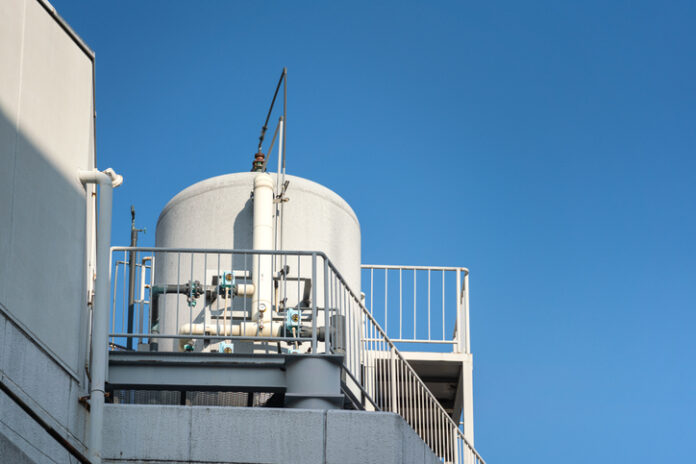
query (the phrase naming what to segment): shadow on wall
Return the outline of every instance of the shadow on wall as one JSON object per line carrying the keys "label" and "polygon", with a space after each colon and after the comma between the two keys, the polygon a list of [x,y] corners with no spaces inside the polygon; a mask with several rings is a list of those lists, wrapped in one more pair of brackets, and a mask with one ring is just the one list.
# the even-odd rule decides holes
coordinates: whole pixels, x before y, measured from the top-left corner
{"label": "shadow on wall", "polygon": [[253,249],[252,236],[250,232],[250,227],[253,223],[253,201],[250,197],[246,202],[243,208],[235,218],[233,229],[234,235],[233,244],[233,248],[237,250],[249,250]]}
{"label": "shadow on wall", "polygon": [[0,306],[22,324],[24,329],[39,340],[44,350],[57,357],[76,374],[84,364],[87,320],[85,255],[86,243],[86,207],[85,192],[77,179],[77,170],[89,167],[74,165],[75,178],[68,178],[57,166],[69,166],[70,160],[62,159],[41,149],[19,130],[14,120],[0,104]]}
{"label": "shadow on wall", "polygon": [[[36,462],[31,459],[10,440],[10,439],[0,432],[0,455],[4,461],[2,462],[17,464],[33,464]],[[0,392],[1,396],[5,394]]]}

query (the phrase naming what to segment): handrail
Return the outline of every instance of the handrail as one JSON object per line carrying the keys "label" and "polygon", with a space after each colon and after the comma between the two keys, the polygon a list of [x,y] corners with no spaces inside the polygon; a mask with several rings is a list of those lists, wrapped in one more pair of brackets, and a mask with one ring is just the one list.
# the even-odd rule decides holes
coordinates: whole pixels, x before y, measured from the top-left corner
{"label": "handrail", "polygon": [[469,270],[464,267],[440,266],[420,266],[363,264],[361,268],[363,280],[364,304],[371,314],[376,318],[392,341],[403,343],[431,345],[450,345],[453,353],[469,353],[468,324],[468,282]]}
{"label": "handrail", "polygon": [[[330,269],[334,272],[354,301],[362,309],[362,314],[373,326],[382,337],[382,342],[386,343],[390,350],[389,351],[395,355],[401,364],[417,383],[429,396],[436,409],[440,414],[440,420],[444,419],[456,436],[465,446],[468,450],[481,464],[486,463],[473,446],[465,437],[459,427],[444,409],[439,402],[430,391],[422,380],[389,338],[385,332],[346,281],[331,261],[327,259],[327,263]],[[446,458],[451,455],[440,453],[432,446],[433,437],[415,430],[433,450],[442,458]],[[455,455],[457,450],[455,446],[454,453],[450,449],[448,452]],[[410,425],[412,425],[408,418],[404,417]]]}

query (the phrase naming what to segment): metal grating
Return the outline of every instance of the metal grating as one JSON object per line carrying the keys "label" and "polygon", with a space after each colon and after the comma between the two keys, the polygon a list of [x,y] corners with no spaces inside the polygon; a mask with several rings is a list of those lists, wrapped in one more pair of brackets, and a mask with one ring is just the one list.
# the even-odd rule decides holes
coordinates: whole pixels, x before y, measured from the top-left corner
{"label": "metal grating", "polygon": [[177,391],[128,390],[113,390],[113,402],[120,404],[176,405],[201,406],[253,407],[266,407],[273,396],[271,392],[226,392],[192,391],[183,392]]}

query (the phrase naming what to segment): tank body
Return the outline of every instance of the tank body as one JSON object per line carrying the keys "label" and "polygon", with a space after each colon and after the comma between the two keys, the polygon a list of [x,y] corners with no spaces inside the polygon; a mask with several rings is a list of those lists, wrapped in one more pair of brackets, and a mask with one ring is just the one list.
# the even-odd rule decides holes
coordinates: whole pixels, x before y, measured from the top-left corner
{"label": "tank body", "polygon": [[[160,214],[156,231],[156,247],[251,250],[253,246],[253,186],[256,173],[248,172],[223,175],[205,180],[186,188],[169,201]],[[360,293],[361,236],[358,219],[348,203],[331,190],[307,179],[286,175],[289,182],[285,195],[289,199],[284,204],[282,234],[282,249],[290,251],[319,251],[326,254],[354,292]],[[195,255],[193,264],[187,255],[168,254],[156,258],[155,285],[184,284],[190,280],[197,280],[209,286],[213,275],[219,275],[224,271],[251,272],[254,255],[219,256],[215,254]],[[208,313],[216,314],[211,302],[202,302],[202,296],[196,306],[190,308],[184,296],[164,295],[159,304],[160,320],[160,333],[174,333],[185,324],[206,322],[204,307],[209,304]],[[285,307],[292,307],[301,300],[304,289],[303,279],[311,278],[311,256],[301,257],[289,256],[286,260],[274,259],[274,276],[286,264],[289,269],[289,277],[301,279],[286,281],[277,301],[285,300]],[[317,307],[324,307],[323,260],[318,257],[315,287]],[[229,307],[240,317],[248,317],[251,298],[237,298]],[[272,174],[273,184],[277,184],[276,175]],[[220,307],[219,298],[213,305]],[[319,313],[319,320],[323,322],[323,315]]]}

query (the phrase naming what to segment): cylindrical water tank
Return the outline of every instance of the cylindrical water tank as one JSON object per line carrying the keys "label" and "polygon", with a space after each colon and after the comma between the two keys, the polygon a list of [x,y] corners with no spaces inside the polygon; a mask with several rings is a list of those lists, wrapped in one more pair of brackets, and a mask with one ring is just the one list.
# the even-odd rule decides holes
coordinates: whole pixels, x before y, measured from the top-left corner
{"label": "cylindrical water tank", "polygon": [[[253,246],[253,202],[252,195],[256,173],[247,172],[219,176],[196,183],[182,191],[169,201],[160,214],[156,231],[156,247],[251,250]],[[355,293],[360,293],[361,238],[358,219],[348,203],[331,190],[307,179],[288,175],[284,178],[289,182],[285,195],[289,200],[283,204],[282,250],[320,251],[326,254]],[[187,256],[168,256],[157,261],[155,268],[155,285],[184,284],[192,277],[205,285],[210,285],[211,274],[216,274],[216,270],[251,270],[253,258],[234,256],[232,264],[225,260],[221,265],[212,254],[205,258],[206,264],[198,257],[193,265]],[[185,323],[203,322],[201,305],[189,309],[184,298],[171,295],[164,297],[166,308],[160,303],[160,334],[172,334]],[[311,258],[289,257],[286,262],[290,269],[290,275],[306,279],[311,276]],[[314,283],[318,306],[324,300],[323,267],[319,267]],[[302,296],[295,297],[288,289],[287,306],[295,305]],[[276,174],[271,174],[275,186]],[[288,286],[297,286],[295,280]],[[320,258],[317,265],[323,266]]]}

